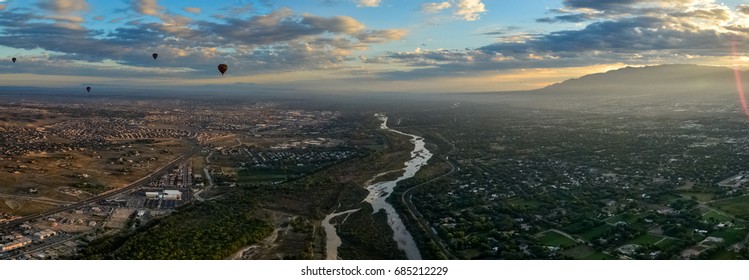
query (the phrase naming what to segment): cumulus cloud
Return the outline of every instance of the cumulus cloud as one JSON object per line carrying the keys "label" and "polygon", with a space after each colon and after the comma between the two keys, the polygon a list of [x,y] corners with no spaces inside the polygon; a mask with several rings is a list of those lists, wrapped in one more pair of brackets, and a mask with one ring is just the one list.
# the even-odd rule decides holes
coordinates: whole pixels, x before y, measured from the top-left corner
{"label": "cumulus cloud", "polygon": [[41,8],[57,14],[70,14],[78,11],[87,10],[89,6],[85,0],[48,0],[37,3],[40,8]]}
{"label": "cumulus cloud", "polygon": [[201,13],[201,9],[200,8],[192,7],[185,7],[183,10],[187,12],[197,14]]}
{"label": "cumulus cloud", "polygon": [[357,6],[360,7],[377,7],[381,4],[381,0],[356,0]]}
{"label": "cumulus cloud", "polygon": [[479,19],[481,14],[486,12],[485,6],[481,0],[459,0],[456,6],[457,9],[455,13],[456,15],[460,16],[467,21],[474,21]]}
{"label": "cumulus cloud", "polygon": [[433,2],[423,3],[421,7],[421,10],[426,13],[431,14],[437,13],[442,10],[450,8],[452,6],[449,2],[445,1],[446,2]]}
{"label": "cumulus cloud", "polygon": [[408,32],[406,30],[396,29],[391,29],[387,30],[383,30],[369,31],[362,32],[357,35],[357,39],[363,43],[383,43],[392,41],[399,40],[406,36]]}
{"label": "cumulus cloud", "polygon": [[364,30],[365,26],[352,17],[344,16],[339,16],[328,18],[305,14],[303,17],[302,23],[307,24],[315,28],[326,30],[333,32],[339,32],[349,34],[356,34]]}
{"label": "cumulus cloud", "polygon": [[487,11],[482,0],[447,0],[449,1],[437,2],[426,2],[421,5],[421,12],[428,14],[435,14],[452,7],[452,14],[466,21],[474,21],[479,19],[481,14]]}
{"label": "cumulus cloud", "polygon": [[742,5],[737,6],[737,11],[745,15],[749,15],[749,5],[744,4]]}
{"label": "cumulus cloud", "polygon": [[133,8],[141,14],[155,16],[159,15],[164,8],[158,5],[157,0],[133,0],[132,3]]}
{"label": "cumulus cloud", "polygon": [[68,29],[84,29],[81,25],[85,20],[77,14],[82,11],[88,10],[89,6],[85,0],[48,0],[37,3],[38,7],[48,12],[45,18],[50,19],[56,22],[54,25]]}

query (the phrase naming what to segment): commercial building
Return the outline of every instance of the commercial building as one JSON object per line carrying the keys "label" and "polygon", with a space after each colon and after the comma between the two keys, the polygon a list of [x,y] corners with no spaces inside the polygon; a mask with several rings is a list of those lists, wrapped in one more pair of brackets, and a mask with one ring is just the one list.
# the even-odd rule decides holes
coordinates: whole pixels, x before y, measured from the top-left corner
{"label": "commercial building", "polygon": [[166,200],[181,200],[182,198],[182,192],[178,190],[164,190],[163,195],[163,199]]}
{"label": "commercial building", "polygon": [[31,239],[27,237],[23,237],[21,238],[16,240],[10,243],[2,245],[0,245],[0,252],[5,252],[23,247],[27,245],[32,243]]}
{"label": "commercial building", "polygon": [[57,232],[54,231],[50,229],[46,229],[46,230],[41,231],[33,234],[33,238],[36,240],[41,241],[49,237],[57,235]]}

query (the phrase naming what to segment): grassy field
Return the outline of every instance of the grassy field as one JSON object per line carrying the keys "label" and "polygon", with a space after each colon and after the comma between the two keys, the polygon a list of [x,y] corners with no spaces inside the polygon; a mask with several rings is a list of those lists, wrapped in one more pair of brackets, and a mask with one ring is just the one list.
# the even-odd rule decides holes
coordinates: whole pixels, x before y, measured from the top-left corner
{"label": "grassy field", "polygon": [[652,245],[658,242],[664,238],[650,234],[644,234],[626,243],[642,245],[643,246]]}
{"label": "grassy field", "polygon": [[740,259],[740,257],[737,253],[723,249],[724,250],[719,250],[714,253],[710,255],[709,259],[714,260],[736,260]]}
{"label": "grassy field", "polygon": [[564,247],[562,248],[570,247],[576,244],[575,241],[566,237],[565,236],[553,231],[547,231],[539,235],[539,239],[545,246]]}
{"label": "grassy field", "polygon": [[671,246],[677,242],[677,240],[676,239],[668,238],[658,242],[655,246],[658,248],[663,249],[671,247]]}
{"label": "grassy field", "polygon": [[693,192],[684,192],[680,195],[684,198],[688,199],[692,197],[693,196],[700,202],[707,202],[713,200],[713,196],[715,196],[711,193]]}
{"label": "grassy field", "polygon": [[743,219],[749,219],[749,207],[745,207],[749,204],[749,196],[743,196],[739,197],[717,201],[709,204],[712,206],[719,209],[727,213]]}
{"label": "grassy field", "polygon": [[710,210],[702,215],[704,221],[705,220],[709,220],[710,218],[714,218],[716,221],[721,222],[725,222],[733,220],[733,219],[727,216],[712,210]]}
{"label": "grassy field", "polygon": [[619,222],[626,222],[630,226],[639,230],[643,230],[644,231],[646,230],[651,226],[641,221],[641,217],[642,218],[646,216],[646,214],[640,214],[636,215],[632,214],[623,213],[611,217],[606,219],[605,222],[609,224],[615,224]]}
{"label": "grassy field", "polygon": [[605,224],[600,226],[599,226],[589,230],[581,234],[580,235],[580,236],[589,241],[591,241],[604,233],[609,229],[613,227],[612,226]]}
{"label": "grassy field", "polygon": [[718,231],[710,233],[709,236],[719,237],[724,239],[723,244],[729,245],[741,241],[747,234],[746,230],[735,229],[731,228],[726,229],[722,229]]}
{"label": "grassy field", "polygon": [[508,206],[509,205],[516,208],[521,208],[534,209],[538,208],[541,204],[540,202],[524,200],[520,198],[513,198],[507,201]]}

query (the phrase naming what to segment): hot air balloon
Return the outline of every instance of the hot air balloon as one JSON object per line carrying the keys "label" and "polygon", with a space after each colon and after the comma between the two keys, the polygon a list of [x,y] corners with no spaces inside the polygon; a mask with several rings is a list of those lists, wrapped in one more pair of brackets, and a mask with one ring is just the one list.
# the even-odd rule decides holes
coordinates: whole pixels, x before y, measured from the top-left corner
{"label": "hot air balloon", "polygon": [[86,87],[87,92],[90,92],[92,88],[89,86]]}
{"label": "hot air balloon", "polygon": [[224,64],[219,64],[218,67],[219,72],[222,74],[223,77],[224,73],[228,70],[228,65]]}
{"label": "hot air balloon", "polygon": [[153,53],[152,56],[154,60],[156,60],[158,56],[158,54],[157,53]]}
{"label": "hot air balloon", "polygon": [[14,63],[16,63],[16,59],[17,60],[14,56],[12,59],[13,64]]}

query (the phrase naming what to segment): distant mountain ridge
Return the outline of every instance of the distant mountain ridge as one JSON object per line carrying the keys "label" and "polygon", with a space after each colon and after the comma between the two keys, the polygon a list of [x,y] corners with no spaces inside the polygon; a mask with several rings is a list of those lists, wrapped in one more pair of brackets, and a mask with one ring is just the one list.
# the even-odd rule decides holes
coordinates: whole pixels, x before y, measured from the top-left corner
{"label": "distant mountain ridge", "polygon": [[[707,94],[714,93],[718,94],[736,91],[736,84],[733,69],[725,67],[706,66],[687,64],[671,64],[665,65],[638,67],[627,67],[602,73],[591,74],[557,83],[534,91],[536,92],[547,93],[589,93],[593,91],[598,94],[619,94],[628,92],[641,94],[645,93],[656,94],[686,92],[703,93]],[[741,71],[740,77],[749,84],[749,75]]]}

